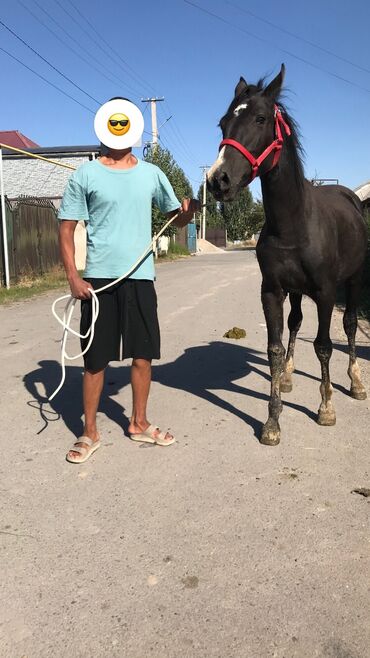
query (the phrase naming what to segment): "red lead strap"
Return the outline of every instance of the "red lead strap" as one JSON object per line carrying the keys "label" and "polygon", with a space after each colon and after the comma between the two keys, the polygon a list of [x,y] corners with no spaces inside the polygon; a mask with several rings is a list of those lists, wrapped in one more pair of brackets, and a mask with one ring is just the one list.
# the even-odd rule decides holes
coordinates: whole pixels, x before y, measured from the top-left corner
{"label": "red lead strap", "polygon": [[276,138],[262,153],[257,159],[241,144],[237,141],[232,139],[225,139],[221,141],[220,147],[227,145],[233,146],[235,148],[249,161],[252,167],[252,181],[258,175],[260,166],[267,157],[274,151],[274,156],[271,170],[278,163],[283,143],[283,135],[281,129],[282,125],[287,136],[291,136],[291,129],[283,118],[279,107],[275,104],[274,108],[275,112],[275,134]]}

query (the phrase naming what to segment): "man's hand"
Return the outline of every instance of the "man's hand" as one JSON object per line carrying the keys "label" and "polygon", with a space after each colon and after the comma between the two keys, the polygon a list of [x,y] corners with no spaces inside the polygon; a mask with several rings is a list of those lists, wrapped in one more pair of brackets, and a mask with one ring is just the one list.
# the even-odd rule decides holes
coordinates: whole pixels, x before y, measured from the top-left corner
{"label": "man's hand", "polygon": [[200,203],[197,199],[192,199],[184,198],[181,207],[178,212],[178,217],[173,223],[174,226],[181,228],[185,226],[192,220],[194,213],[200,211],[201,208]]}
{"label": "man's hand", "polygon": [[81,277],[77,275],[72,278],[69,281],[72,296],[77,299],[83,300],[91,298],[91,294],[90,290],[92,286],[81,278]]}

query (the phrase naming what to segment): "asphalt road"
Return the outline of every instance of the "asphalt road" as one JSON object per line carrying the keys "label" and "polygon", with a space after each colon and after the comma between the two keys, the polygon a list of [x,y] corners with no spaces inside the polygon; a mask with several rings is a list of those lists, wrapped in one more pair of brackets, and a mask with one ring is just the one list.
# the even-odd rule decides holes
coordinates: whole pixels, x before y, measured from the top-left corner
{"label": "asphalt road", "polygon": [[[370,654],[369,589],[369,499],[352,492],[355,488],[370,487],[369,442],[369,401],[355,401],[348,396],[346,343],[339,312],[335,316],[331,332],[335,345],[331,367],[337,422],[336,427],[320,427],[314,422],[319,403],[319,366],[312,345],[316,330],[316,309],[308,299],[304,303],[304,320],[297,344],[293,393],[284,395],[281,445],[274,447],[261,446],[256,438],[267,415],[269,380],[266,356],[266,330],[259,296],[260,278],[254,252],[235,252],[199,256],[159,266],[157,286],[162,333],[162,360],[155,367],[149,407],[149,420],[175,432],[178,442],[167,449],[134,443],[125,436],[130,410],[129,368],[109,366],[100,414],[103,447],[83,466],[70,465],[63,457],[81,428],[81,363],[68,365],[66,386],[41,417],[38,403],[59,383],[58,354],[60,331],[49,310],[54,294],[0,309],[2,430],[0,548],[0,656],[6,658],[317,658],[368,658]],[[370,394],[369,337],[359,332],[359,354],[366,387]],[[223,338],[224,332],[235,325],[246,329],[247,337],[238,341]]]}

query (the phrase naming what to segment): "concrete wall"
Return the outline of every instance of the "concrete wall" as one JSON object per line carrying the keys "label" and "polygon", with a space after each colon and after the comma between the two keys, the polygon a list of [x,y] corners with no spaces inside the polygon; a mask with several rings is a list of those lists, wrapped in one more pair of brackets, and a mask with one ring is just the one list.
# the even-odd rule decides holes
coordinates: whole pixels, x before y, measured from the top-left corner
{"label": "concrete wall", "polygon": [[[41,197],[55,199],[61,198],[69,177],[72,173],[71,169],[53,165],[47,162],[31,158],[20,158],[8,159],[4,155],[3,160],[4,182],[4,188],[5,194],[11,201],[21,196],[28,196]],[[80,157],[69,157],[51,158],[57,162],[62,162],[70,165],[76,168],[88,160],[88,156],[82,156]]]}

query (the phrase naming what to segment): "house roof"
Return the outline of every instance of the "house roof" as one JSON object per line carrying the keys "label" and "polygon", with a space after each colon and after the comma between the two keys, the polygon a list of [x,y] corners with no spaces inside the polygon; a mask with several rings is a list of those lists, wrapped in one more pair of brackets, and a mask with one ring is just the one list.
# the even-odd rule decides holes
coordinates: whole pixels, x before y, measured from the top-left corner
{"label": "house roof", "polygon": [[32,148],[40,146],[27,137],[17,130],[10,130],[8,131],[0,131],[0,143],[11,146],[17,148]]}
{"label": "house roof", "polygon": [[356,188],[355,188],[354,192],[355,192],[362,202],[370,198],[370,181],[369,181],[365,183]]}

